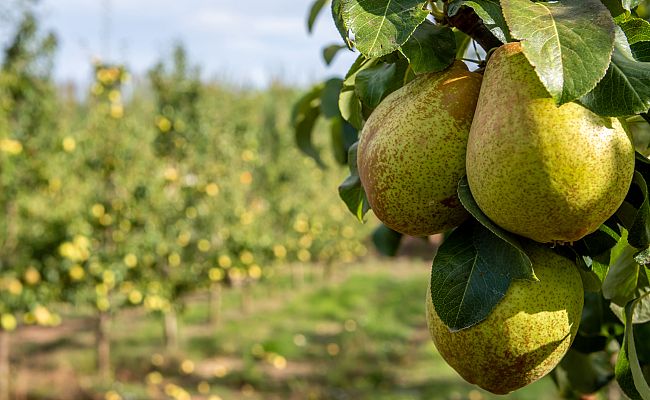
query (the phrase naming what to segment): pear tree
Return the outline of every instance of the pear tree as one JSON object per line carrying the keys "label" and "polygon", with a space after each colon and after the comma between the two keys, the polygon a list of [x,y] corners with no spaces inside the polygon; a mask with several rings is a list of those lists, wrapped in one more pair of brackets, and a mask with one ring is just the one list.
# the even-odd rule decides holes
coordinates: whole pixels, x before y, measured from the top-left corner
{"label": "pear tree", "polygon": [[[58,258],[51,252],[65,236],[65,223],[75,212],[74,205],[62,203],[66,196],[61,190],[62,177],[56,173],[63,164],[60,136],[51,134],[57,127],[54,116],[58,107],[55,88],[51,76],[51,61],[57,42],[55,35],[40,30],[34,15],[27,9],[17,14],[3,47],[0,75],[0,183],[2,187],[0,229],[0,399],[9,399],[11,382],[10,367],[11,338],[17,328],[27,324],[55,325],[61,322],[61,318],[50,306],[49,302],[57,296]],[[54,210],[50,209],[49,204],[62,204]]]}
{"label": "pear tree", "polygon": [[323,50],[324,61],[329,64],[341,50],[359,53],[346,75],[317,84],[295,104],[293,122],[297,147],[322,165],[319,141],[314,136],[319,120],[329,124],[334,158],[351,172],[338,188],[340,197],[360,222],[371,209],[382,223],[372,236],[381,253],[394,254],[403,235],[422,236],[444,232],[445,238],[433,260],[430,282],[423,282],[427,318],[433,342],[445,360],[468,381],[494,393],[507,394],[550,374],[563,398],[590,396],[616,380],[622,391],[631,399],[650,399],[650,240],[649,155],[650,105],[650,3],[642,0],[479,0],[395,1],[385,0],[315,0],[306,23],[310,31],[323,10],[328,10],[341,39]]}

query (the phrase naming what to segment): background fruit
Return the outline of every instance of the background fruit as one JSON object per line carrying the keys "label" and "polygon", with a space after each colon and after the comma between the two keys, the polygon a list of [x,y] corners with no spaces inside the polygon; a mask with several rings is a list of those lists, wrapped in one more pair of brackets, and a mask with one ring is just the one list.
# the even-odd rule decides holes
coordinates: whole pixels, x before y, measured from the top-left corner
{"label": "background fruit", "polygon": [[618,209],[629,189],[634,166],[634,147],[617,119],[599,116],[575,103],[567,103],[558,108],[546,91],[522,51],[519,43],[509,43],[496,50],[488,63],[468,143],[467,156],[467,175],[471,191],[482,211],[497,224],[510,231],[540,242],[572,242],[595,230]]}
{"label": "background fruit", "polygon": [[399,232],[414,236],[421,236],[441,232],[459,224],[468,217],[456,195],[458,181],[465,173],[465,155],[467,139],[481,82],[481,75],[467,71],[467,67],[461,62],[455,62],[452,67],[442,72],[421,75],[383,100],[367,121],[362,132],[358,150],[358,162],[359,174],[370,204],[377,217],[389,227]]}
{"label": "background fruit", "polygon": [[538,244],[531,243],[524,248],[531,259],[539,282],[515,280],[508,289],[505,296],[485,320],[467,329],[451,332],[435,312],[430,292],[427,293],[427,320],[434,344],[443,357],[464,379],[496,394],[505,394],[538,380],[552,370],[568,350],[577,332],[583,305],[583,292],[582,281],[574,263],[551,250]]}

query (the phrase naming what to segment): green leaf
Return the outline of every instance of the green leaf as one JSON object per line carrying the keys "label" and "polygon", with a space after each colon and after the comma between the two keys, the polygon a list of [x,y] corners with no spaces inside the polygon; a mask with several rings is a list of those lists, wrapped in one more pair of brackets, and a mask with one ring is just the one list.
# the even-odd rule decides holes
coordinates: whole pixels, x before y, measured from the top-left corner
{"label": "green leaf", "polygon": [[604,253],[614,247],[620,239],[620,236],[610,228],[603,224],[598,230],[584,237],[573,244],[573,249],[579,254],[583,256],[595,257]]}
{"label": "green leaf", "polygon": [[393,63],[382,63],[360,71],[357,75],[355,83],[355,93],[362,103],[373,109],[387,96],[402,85],[404,79],[400,79],[397,72],[397,65]]}
{"label": "green leaf", "polygon": [[447,12],[448,16],[454,16],[462,6],[466,6],[471,7],[487,27],[502,43],[506,43],[512,41],[508,27],[502,13],[501,6],[497,0],[477,0],[473,1],[461,0],[454,0],[448,3]]}
{"label": "green leaf", "polygon": [[325,166],[320,156],[319,152],[314,146],[312,140],[312,133],[317,120],[321,113],[321,95],[325,84],[320,84],[313,87],[311,90],[298,100],[293,109],[291,121],[294,129],[295,137],[298,148],[304,153],[314,159],[320,167],[324,168]]}
{"label": "green leaf", "polygon": [[368,59],[361,55],[355,61],[347,72],[339,97],[339,109],[343,118],[355,127],[356,129],[361,130],[364,120],[361,101],[357,95],[355,89],[357,74],[364,69],[373,67],[379,61],[375,59]]}
{"label": "green leaf", "polygon": [[334,156],[337,162],[342,165],[348,165],[348,153],[350,148],[358,139],[358,133],[356,129],[340,117],[335,117],[330,120],[330,130],[332,141],[332,148]]}
{"label": "green leaf", "polygon": [[[581,251],[573,246],[561,246],[554,249],[559,254],[567,258],[575,260],[579,272],[582,280],[584,290],[587,292],[600,292],[605,274],[597,268],[601,265],[597,262],[594,262],[591,257],[585,255],[581,255]],[[617,244],[615,240],[613,244]]]}
{"label": "green leaf", "polygon": [[453,63],[456,53],[455,33],[448,27],[439,25],[435,25],[428,21],[426,21],[418,27],[410,38],[401,46],[400,51],[409,61],[416,74],[431,72],[435,72],[443,70]]}
{"label": "green leaf", "polygon": [[584,298],[584,305],[578,332],[571,348],[579,351],[583,353],[589,353],[598,352],[604,350],[609,342],[610,337],[622,335],[624,330],[622,324],[609,308],[609,302],[604,299],[601,293],[590,292],[586,292]]}
{"label": "green leaf", "polygon": [[639,152],[635,152],[635,170],[639,172],[643,177],[646,181],[650,180],[650,160],[645,156]]}
{"label": "green leaf", "polygon": [[636,290],[640,267],[635,261],[633,257],[637,250],[627,243],[627,234],[624,234],[618,244],[612,251],[610,267],[602,286],[603,297],[621,306],[625,305],[627,302],[636,297],[635,292]]}
{"label": "green leaf", "polygon": [[602,0],[602,3],[607,7],[611,14],[614,18],[621,16],[622,14],[626,14],[626,10],[622,7],[621,0]]}
{"label": "green leaf", "polygon": [[650,41],[642,41],[631,45],[630,48],[633,54],[637,61],[644,62],[650,62]]}
{"label": "green leaf", "polygon": [[354,42],[357,49],[365,56],[371,58],[381,57],[394,51],[404,44],[415,30],[427,17],[428,12],[424,7],[426,3],[420,0],[341,0],[342,16],[346,26],[354,35]]}
{"label": "green leaf", "polygon": [[362,111],[362,106],[361,101],[355,92],[354,86],[350,86],[344,85],[339,96],[339,107],[342,117],[358,130],[362,129],[364,123],[364,119]]}
{"label": "green leaf", "polygon": [[307,21],[307,26],[308,32],[312,32],[315,21],[322,9],[329,0],[315,0],[310,9]]}
{"label": "green leaf", "polygon": [[397,253],[403,235],[402,234],[391,229],[383,224],[380,224],[373,232],[372,237],[373,243],[380,254],[390,257],[394,257]]}
{"label": "green leaf", "polygon": [[610,362],[610,357],[607,353],[603,351],[590,354],[584,354],[571,348],[567,353],[560,363],[553,371],[551,376],[556,384],[563,398],[580,398],[582,394],[596,392],[609,383],[614,376],[614,372]]}
{"label": "green leaf", "polygon": [[614,116],[624,116],[636,114],[647,111],[650,107],[650,63],[636,61],[633,56],[624,34],[621,29],[616,27],[616,39],[610,65],[604,77],[593,90],[579,100],[582,104],[599,115]]}
{"label": "green leaf", "polygon": [[464,58],[467,51],[470,45],[472,40],[470,36],[459,30],[455,28],[453,30],[455,37],[455,41],[457,50],[455,58],[460,59]]}
{"label": "green leaf", "polygon": [[494,234],[475,220],[470,219],[454,230],[446,239],[440,247],[433,262],[431,274],[431,290],[433,305],[441,319],[452,331],[468,328],[484,320],[503,297],[513,279],[530,279],[533,274],[529,259],[520,251]]}
{"label": "green leaf", "polygon": [[650,22],[639,18],[636,18],[628,14],[623,14],[615,19],[615,20],[618,25],[624,32],[633,54],[637,61],[647,62],[650,61]]}
{"label": "green leaf", "polygon": [[[585,293],[585,300],[579,328],[579,332],[584,336],[599,336],[607,332],[612,330],[613,326],[618,326],[622,325],[618,318],[612,312],[609,306],[609,301],[605,300],[600,293]],[[613,332],[614,336],[619,332]],[[621,328],[621,334],[624,332]]]}
{"label": "green leaf", "polygon": [[[634,332],[636,348],[638,357],[641,364],[646,366],[650,364],[650,321],[642,324],[634,324]],[[646,377],[648,376],[646,373]]]}
{"label": "green leaf", "polygon": [[641,324],[645,323],[650,322],[650,296],[645,295],[640,297],[638,303],[634,309],[632,321],[633,321],[633,324]]}
{"label": "green leaf", "polygon": [[641,265],[650,265],[650,247],[641,251],[634,256],[634,260]]}
{"label": "green leaf", "polygon": [[[590,270],[586,270],[583,268],[578,268],[581,278],[583,285],[584,290],[588,292],[600,292],[602,286],[602,282],[600,278],[596,272]],[[576,260],[580,262],[580,259]],[[581,261],[584,263],[584,260]]]}
{"label": "green leaf", "polygon": [[[474,198],[469,187],[468,181],[466,175],[460,179],[457,190],[460,202],[467,211],[479,222],[497,236],[511,245],[521,252],[529,267],[532,268],[532,263],[524,251],[519,241],[516,236],[504,230],[489,219],[482,211],[479,207]],[[530,278],[534,278],[533,274]]]}
{"label": "green leaf", "polygon": [[628,42],[630,45],[644,41],[650,41],[650,22],[640,18],[633,17],[629,15],[624,15],[615,19],[617,24],[624,32]]}
{"label": "green leaf", "polygon": [[334,58],[338,53],[341,49],[346,49],[346,46],[334,44],[323,48],[322,53],[323,58],[326,64],[326,65],[330,65]]}
{"label": "green leaf", "polygon": [[650,293],[647,293],[641,297],[628,303],[625,307],[625,333],[618,356],[615,369],[616,379],[626,395],[635,400],[637,399],[650,400],[650,388],[643,375],[636,351],[636,346],[632,318],[636,306],[645,298],[649,297]]}
{"label": "green leaf", "polygon": [[630,11],[634,8],[638,6],[641,2],[641,0],[622,0],[622,4],[625,10]]}
{"label": "green leaf", "polygon": [[637,248],[646,248],[650,243],[650,201],[648,197],[648,189],[644,177],[636,170],[633,177],[632,185],[636,186],[641,191],[643,200],[637,211],[634,221],[628,232],[628,242],[633,246]]}
{"label": "green leaf", "polygon": [[599,0],[566,0],[554,2],[532,2],[528,0],[502,0],[501,3],[506,21],[514,38],[522,40],[523,52],[534,67],[541,81],[558,105],[576,100],[593,89],[605,74],[609,64],[613,48],[615,24],[608,10]]}
{"label": "green leaf", "polygon": [[320,111],[324,118],[328,119],[341,116],[338,105],[338,100],[343,84],[343,80],[339,78],[331,78],[324,83],[320,98]]}
{"label": "green leaf", "polygon": [[353,48],[353,44],[348,35],[349,33],[349,29],[343,16],[343,0],[332,0],[331,9],[335,25],[345,44],[350,50]]}
{"label": "green leaf", "polygon": [[370,208],[365,192],[363,188],[358,174],[357,161],[357,152],[358,142],[351,146],[348,155],[348,163],[350,167],[350,174],[338,188],[339,195],[349,209],[357,218],[362,223],[365,215]]}
{"label": "green leaf", "polygon": [[[599,257],[591,259],[591,263],[590,267],[593,272],[597,275],[601,283],[603,282],[609,270],[609,264],[610,254],[608,253],[603,257],[602,255]],[[601,260],[602,257],[605,260]]]}

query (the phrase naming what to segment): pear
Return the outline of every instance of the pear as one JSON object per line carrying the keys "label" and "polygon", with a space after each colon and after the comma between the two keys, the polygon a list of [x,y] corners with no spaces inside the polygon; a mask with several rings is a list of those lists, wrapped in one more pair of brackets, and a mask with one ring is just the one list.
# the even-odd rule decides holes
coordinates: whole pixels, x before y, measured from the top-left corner
{"label": "pear", "polygon": [[579,104],[569,103],[557,107],[523,53],[520,43],[509,43],[498,48],[488,62],[467,146],[467,176],[471,192],[481,210],[496,224],[507,230],[540,242],[573,242],[594,231],[616,211],[623,201],[629,189],[634,169],[634,150],[632,142],[617,119],[598,116]]}
{"label": "pear", "polygon": [[444,231],[462,223],[469,216],[457,198],[457,183],[465,174],[465,157],[467,140],[481,84],[481,74],[469,72],[464,63],[456,61],[451,67],[441,72],[420,75],[406,85],[387,96],[370,115],[361,132],[357,155],[358,171],[370,205],[376,215],[385,225],[401,233],[413,236],[424,236]]}
{"label": "pear", "polygon": [[580,275],[574,263],[540,244],[529,242],[524,248],[531,259],[535,273],[539,281],[513,280],[505,295],[485,320],[468,328],[452,332],[437,315],[432,302],[430,290],[427,294],[427,322],[434,344],[444,359],[466,380],[496,394],[506,394],[538,380],[552,370],[562,359],[576,335],[580,321],[583,305],[583,288]]}

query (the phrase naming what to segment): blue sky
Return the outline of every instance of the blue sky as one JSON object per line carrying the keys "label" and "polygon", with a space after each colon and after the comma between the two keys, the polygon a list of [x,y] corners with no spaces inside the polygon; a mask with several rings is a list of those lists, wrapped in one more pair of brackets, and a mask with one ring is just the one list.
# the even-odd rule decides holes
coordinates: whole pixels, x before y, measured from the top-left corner
{"label": "blue sky", "polygon": [[[292,84],[304,85],[331,76],[344,74],[356,55],[347,51],[341,52],[331,67],[326,67],[320,55],[323,46],[340,41],[327,9],[321,15],[312,34],[308,35],[305,21],[312,0],[275,0],[256,2],[237,0],[42,0],[39,8],[42,24],[56,32],[61,41],[56,60],[56,76],[58,80],[73,80],[82,84],[87,82],[90,76],[90,64],[93,57],[126,63],[134,74],[141,75],[163,56],[169,55],[173,42],[180,40],[185,43],[192,61],[201,66],[204,79],[216,78],[239,84],[263,86],[275,77]],[[110,13],[106,14],[106,4],[110,4]]]}

